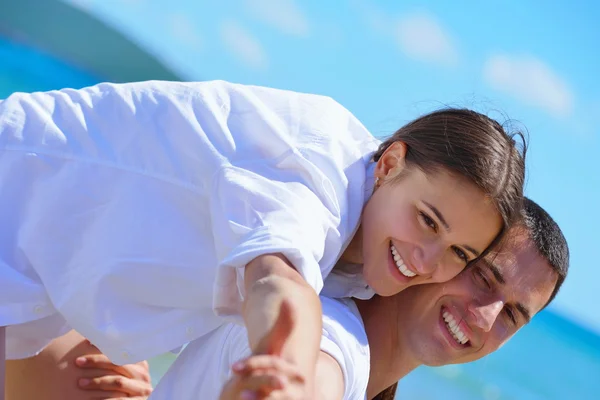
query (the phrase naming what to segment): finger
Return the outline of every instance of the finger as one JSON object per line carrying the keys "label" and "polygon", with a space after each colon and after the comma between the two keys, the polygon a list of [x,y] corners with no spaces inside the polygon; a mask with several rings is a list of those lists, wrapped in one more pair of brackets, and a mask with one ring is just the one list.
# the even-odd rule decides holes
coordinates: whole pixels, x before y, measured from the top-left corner
{"label": "finger", "polygon": [[286,299],[281,302],[278,315],[271,330],[261,339],[254,350],[254,354],[266,354],[281,355],[283,347],[291,334],[295,323],[295,318],[294,311],[290,304]]}
{"label": "finger", "polygon": [[256,393],[250,390],[245,390],[241,392],[239,398],[241,400],[257,400],[259,399],[259,395]]}
{"label": "finger", "polygon": [[[122,392],[121,394],[120,392],[119,397],[108,397],[108,399],[115,400],[148,400],[149,397],[147,396],[124,397],[123,396]],[[103,400],[106,398],[104,397],[100,397],[98,398],[94,398],[94,400]]]}
{"label": "finger", "polygon": [[130,364],[121,366],[113,364],[107,356],[103,354],[89,354],[84,356],[79,357],[75,360],[75,364],[79,367],[83,369],[108,370],[127,377],[130,378],[144,381],[149,383],[151,378],[150,377],[148,364],[145,360],[136,364]]}
{"label": "finger", "polygon": [[224,384],[219,397],[219,400],[240,400],[243,392],[243,396],[251,398],[256,395],[253,391],[241,391],[240,386],[242,378],[237,376],[233,376]]}
{"label": "finger", "polygon": [[[79,372],[79,378],[97,378],[105,376],[121,375],[120,371],[113,371],[105,369],[87,368],[83,369]],[[138,370],[130,369],[128,375],[132,376],[134,377],[125,376],[125,378],[130,379],[138,380],[145,383],[151,384],[151,379],[148,373],[142,370]]]}
{"label": "finger", "polygon": [[273,392],[266,396],[260,397],[257,399],[262,400],[305,400],[304,398],[293,395],[280,391],[276,392]]}
{"label": "finger", "polygon": [[285,390],[280,390],[274,391],[266,395],[258,397],[261,400],[306,400],[307,397],[303,394],[301,390],[295,389],[286,388]]}
{"label": "finger", "polygon": [[244,378],[239,381],[237,385],[237,389],[241,391],[250,391],[255,392],[260,391],[264,393],[269,393],[274,390],[277,390],[283,388],[284,382],[284,378],[281,377],[275,374],[262,374],[260,375],[252,375]]}
{"label": "finger", "polygon": [[[113,400],[118,399],[126,399],[131,400],[131,397],[129,397],[122,392],[114,391],[103,391],[100,390],[96,391],[92,391],[87,394],[86,399],[97,400],[104,400],[109,399]],[[147,397],[142,397],[143,400],[147,399]]]}
{"label": "finger", "polygon": [[91,368],[98,369],[109,370],[117,373],[131,378],[133,377],[128,369],[118,365],[113,364],[106,355],[102,354],[90,354],[76,358],[75,363],[78,367],[87,369]]}
{"label": "finger", "polygon": [[232,368],[235,373],[239,375],[246,375],[256,371],[276,371],[280,374],[285,376],[289,379],[296,382],[304,382],[305,380],[304,376],[297,371],[296,367],[280,357],[264,355],[259,355],[250,357],[249,358],[238,362],[233,365]]}
{"label": "finger", "polygon": [[131,374],[133,379],[141,380],[147,383],[151,383],[151,378],[149,365],[147,361],[142,361],[135,364],[129,364],[122,367],[129,370]]}
{"label": "finger", "polygon": [[124,393],[129,396],[148,396],[152,391],[152,386],[148,383],[133,379],[127,378],[121,375],[109,375],[105,376],[92,378],[83,378],[78,381],[79,387],[85,390],[99,390],[120,392],[122,397]]}
{"label": "finger", "polygon": [[261,398],[273,391],[278,390],[283,388],[286,381],[285,377],[278,376],[275,374],[258,374],[256,375],[252,375],[242,378],[238,376],[234,376],[224,384],[220,397],[221,400],[229,399],[233,400]]}

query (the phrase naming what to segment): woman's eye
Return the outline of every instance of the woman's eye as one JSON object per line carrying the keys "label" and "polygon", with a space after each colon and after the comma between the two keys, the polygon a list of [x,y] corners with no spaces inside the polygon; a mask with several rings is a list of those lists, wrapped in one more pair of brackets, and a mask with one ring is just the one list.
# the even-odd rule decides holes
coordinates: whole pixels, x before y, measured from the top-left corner
{"label": "woman's eye", "polygon": [[463,261],[467,264],[469,262],[469,258],[465,252],[459,248],[458,247],[454,247],[453,249],[457,256]]}
{"label": "woman's eye", "polygon": [[423,220],[427,226],[428,225],[431,228],[436,232],[437,232],[437,225],[435,221],[426,214],[424,212],[420,212],[420,215]]}

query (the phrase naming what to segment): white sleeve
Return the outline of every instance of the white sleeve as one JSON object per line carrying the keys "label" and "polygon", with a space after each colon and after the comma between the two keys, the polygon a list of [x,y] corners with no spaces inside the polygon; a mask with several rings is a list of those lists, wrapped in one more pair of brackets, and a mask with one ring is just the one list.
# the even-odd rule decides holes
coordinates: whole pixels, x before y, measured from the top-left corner
{"label": "white sleeve", "polygon": [[335,359],[341,368],[344,379],[344,400],[365,400],[370,368],[370,353],[365,330],[359,315],[351,312],[348,306],[340,301],[331,299],[321,296],[323,308],[323,333],[321,341],[321,349]]}
{"label": "white sleeve", "polygon": [[231,166],[222,169],[214,180],[214,194],[211,205],[215,243],[220,265],[216,281],[214,307],[220,315],[236,315],[243,299],[243,267],[257,256],[272,253],[282,253],[318,294],[323,285],[323,276],[326,271],[322,271],[319,262],[322,258],[326,239],[329,218],[317,196],[301,183],[264,178],[272,173]]}
{"label": "white sleeve", "polygon": [[[231,375],[231,365],[239,360],[251,355],[245,326],[229,323],[188,344],[178,357],[167,373],[161,380],[152,395],[152,400],[168,400],[172,399],[187,400],[217,399],[224,384]],[[370,359],[368,345],[360,317],[352,313],[346,305],[336,300],[321,297],[323,308],[323,333],[321,341],[321,350],[331,355],[339,364],[345,380],[344,400],[364,400],[369,376]]]}
{"label": "white sleeve", "polygon": [[236,361],[249,356],[250,352],[245,327],[232,323],[228,323],[188,344],[162,378],[152,393],[151,400],[193,400],[218,399],[220,393],[224,384],[231,377],[231,365]]}

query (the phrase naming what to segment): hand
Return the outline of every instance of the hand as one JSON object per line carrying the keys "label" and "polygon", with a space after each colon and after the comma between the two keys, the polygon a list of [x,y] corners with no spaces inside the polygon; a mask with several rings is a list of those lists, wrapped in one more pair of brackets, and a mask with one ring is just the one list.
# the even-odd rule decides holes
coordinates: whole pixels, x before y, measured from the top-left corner
{"label": "hand", "polygon": [[105,354],[89,354],[77,358],[74,363],[82,369],[82,377],[78,382],[79,387],[87,391],[94,391],[95,398],[100,399],[130,399],[146,400],[152,391],[152,387],[148,363],[145,361],[135,364],[125,365],[121,366],[113,364]]}
{"label": "hand", "polygon": [[305,379],[295,366],[278,356],[270,355],[255,355],[233,365],[235,375],[225,384],[219,400],[257,400],[261,399],[278,400],[305,400],[309,399],[306,394]]}
{"label": "hand", "polygon": [[245,360],[235,363],[232,368],[235,375],[227,382],[221,394],[220,400],[286,399],[291,400],[303,400],[310,399],[307,381],[295,366],[281,357],[283,347],[294,327],[295,321],[293,310],[288,302],[282,301],[278,316],[270,332],[261,339],[254,350],[254,355]]}
{"label": "hand", "polygon": [[283,352],[284,345],[292,332],[296,322],[294,312],[289,302],[283,300],[280,306],[279,313],[271,329],[258,343],[253,350],[253,354],[257,355],[262,354],[275,355],[280,356]]}

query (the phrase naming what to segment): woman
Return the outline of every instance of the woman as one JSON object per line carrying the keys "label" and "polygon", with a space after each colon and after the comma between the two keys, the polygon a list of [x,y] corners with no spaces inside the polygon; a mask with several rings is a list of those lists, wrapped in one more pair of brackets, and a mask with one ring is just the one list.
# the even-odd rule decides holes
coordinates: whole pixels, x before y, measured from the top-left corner
{"label": "woman", "polygon": [[[381,390],[421,365],[437,366],[475,361],[497,350],[535,315],[552,301],[567,276],[569,257],[568,245],[559,227],[543,209],[531,200],[526,200],[522,222],[512,228],[502,247],[448,282],[414,287],[390,297],[375,297],[366,301],[339,301],[323,298],[323,334],[317,378],[321,390],[315,398],[364,400],[365,396],[379,400],[393,399],[396,385]],[[257,348],[260,355],[250,357],[244,327],[228,323],[204,338],[189,345],[157,388],[156,399],[167,399],[171,393],[181,400],[218,397],[222,400],[276,398],[300,398],[290,388],[289,382],[302,378],[288,362],[278,356],[281,349],[276,346]],[[270,334],[272,343],[281,343],[278,337],[287,335],[295,321],[289,307],[283,307],[277,322]],[[221,385],[228,381],[220,395]],[[327,357],[336,359],[332,363],[327,361]],[[272,390],[276,390],[272,397],[267,395]],[[231,376],[231,364],[236,374]]]}
{"label": "woman", "polygon": [[[2,283],[6,301],[1,304],[0,325],[19,325],[17,329],[8,328],[10,357],[22,357],[38,350],[67,325],[84,334],[117,364],[143,360],[198,338],[216,328],[228,317],[243,318],[253,348],[273,325],[280,302],[285,299],[297,310],[299,322],[281,350],[307,377],[303,390],[310,394],[319,346],[321,315],[318,291],[330,297],[391,295],[413,284],[447,280],[484,253],[510,223],[520,203],[525,165],[513,139],[494,121],[470,110],[444,110],[419,118],[403,128],[381,146],[345,108],[325,97],[218,82],[194,83],[146,82],[120,85],[104,84],[85,89],[14,95],[0,103],[0,199]],[[33,340],[19,341],[15,333],[24,329]]]}

